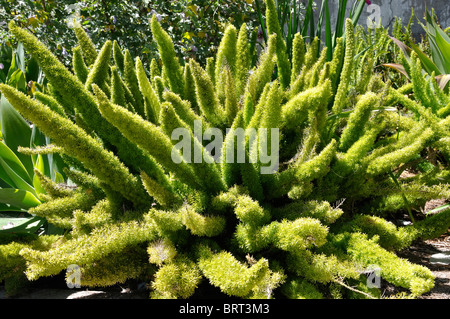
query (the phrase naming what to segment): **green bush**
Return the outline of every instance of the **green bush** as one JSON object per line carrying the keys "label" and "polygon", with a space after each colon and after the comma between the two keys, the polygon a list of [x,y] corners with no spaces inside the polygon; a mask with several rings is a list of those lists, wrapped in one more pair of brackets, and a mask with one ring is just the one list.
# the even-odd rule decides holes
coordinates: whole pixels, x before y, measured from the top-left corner
{"label": "green bush", "polygon": [[153,58],[157,57],[156,45],[152,40],[149,21],[152,15],[156,14],[162,26],[169,34],[174,42],[174,47],[178,56],[193,57],[205,64],[206,58],[214,55],[225,28],[229,21],[238,27],[246,21],[249,28],[254,28],[251,21],[257,21],[251,1],[241,0],[228,2],[196,0],[168,1],[155,0],[139,1],[107,1],[87,0],[81,1],[44,0],[33,1],[29,0],[21,1],[2,0],[0,7],[0,37],[3,41],[12,42],[17,41],[7,32],[6,21],[13,19],[20,26],[32,31],[67,67],[71,64],[72,50],[77,44],[77,40],[72,29],[74,19],[82,25],[93,41],[94,45],[103,44],[106,40],[117,41],[121,47],[127,47],[134,56],[140,55],[145,65]]}
{"label": "green bush", "polygon": [[[436,161],[434,170],[419,174],[411,180],[393,179],[406,165],[413,165],[417,155],[430,149],[446,153],[449,117],[432,115],[417,101],[406,97],[375,74],[370,74],[363,84],[354,79],[355,37],[352,21],[347,19],[345,44],[339,40],[331,61],[313,45],[293,57],[299,74],[284,85],[272,77],[275,66],[292,72],[292,64],[277,58],[283,44],[275,33],[269,34],[268,44],[259,57],[257,66],[253,68],[248,58],[251,48],[246,40],[245,27],[228,26],[214,58],[204,67],[192,59],[183,65],[177,56],[171,38],[153,15],[150,26],[162,60],[162,68],[154,64],[150,76],[143,69],[141,60],[116,43],[107,40],[98,52],[81,28],[77,29],[80,49],[74,75],[33,35],[11,22],[10,30],[40,64],[49,82],[55,104],[45,104],[6,85],[0,85],[0,91],[17,110],[49,137],[72,167],[66,174],[79,186],[68,194],[50,194],[52,183],[48,185],[48,201],[29,211],[65,229],[66,233],[58,238],[47,236],[23,246],[12,243],[0,246],[0,262],[10,269],[12,260],[24,267],[28,280],[57,275],[74,263],[81,268],[81,285],[87,287],[113,285],[131,278],[138,278],[151,282],[151,298],[188,298],[196,293],[202,280],[218,288],[224,295],[246,298],[289,297],[294,298],[375,297],[366,286],[365,269],[377,265],[384,279],[411,292],[412,296],[423,294],[434,286],[434,276],[430,270],[397,257],[390,249],[408,246],[415,239],[436,236],[447,231],[450,224],[450,209],[398,229],[385,218],[386,212],[403,214],[408,207],[415,214],[408,191],[421,189],[421,199],[439,198],[449,190],[448,171],[443,160]],[[270,163],[265,156],[253,157],[251,138],[238,139],[226,129],[279,129],[280,134],[259,135],[277,156],[279,168],[269,174],[263,173]],[[182,151],[172,135],[177,128],[184,128],[193,152]],[[204,139],[195,137],[198,133],[225,136],[218,155]],[[393,111],[389,108],[398,100],[417,112],[415,119]],[[14,282],[14,275],[7,271],[1,278]],[[204,155],[201,163],[194,163],[196,153]],[[357,84],[360,88],[356,97],[349,94]],[[243,161],[236,161],[240,150],[244,150]],[[62,200],[73,204],[61,207]],[[233,154],[234,161],[225,160]]]}

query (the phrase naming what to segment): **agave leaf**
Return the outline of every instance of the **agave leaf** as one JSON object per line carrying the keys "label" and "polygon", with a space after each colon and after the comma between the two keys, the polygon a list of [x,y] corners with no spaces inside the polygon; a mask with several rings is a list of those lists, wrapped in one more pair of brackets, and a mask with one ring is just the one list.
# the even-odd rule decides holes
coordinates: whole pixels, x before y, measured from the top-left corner
{"label": "agave leaf", "polygon": [[55,178],[55,183],[60,184],[60,183],[64,183],[65,181],[65,180],[62,174],[61,175],[58,171],[54,170]]}
{"label": "agave leaf", "polygon": [[31,129],[27,122],[23,118],[2,94],[0,101],[0,120],[2,133],[5,144],[14,152],[26,168],[29,175],[32,176],[33,166],[30,157],[17,152],[17,148],[20,146],[25,147],[29,146],[31,134]]}
{"label": "agave leaf", "polygon": [[6,188],[4,189],[0,189],[0,203],[3,203],[27,210],[40,204],[41,204],[40,200],[35,197],[31,192],[20,189]]}
{"label": "agave leaf", "polygon": [[447,85],[450,80],[450,74],[443,74],[435,77],[436,80],[441,90],[443,90],[445,89]]}
{"label": "agave leaf", "polygon": [[423,67],[426,71],[429,74],[433,74],[431,73],[435,72],[435,74],[439,75],[442,73],[441,71],[431,59],[424,53],[419,49],[419,47],[412,42],[410,42],[411,47],[417,54],[419,58],[422,63]]}
{"label": "agave leaf", "polygon": [[25,63],[25,53],[23,45],[20,41],[17,46],[15,54],[17,57],[17,61],[19,69],[24,73],[26,72]]}
{"label": "agave leaf", "polygon": [[37,60],[33,57],[31,57],[28,62],[26,70],[25,79],[26,77],[27,81],[31,81],[29,80],[36,82],[39,80],[40,70],[39,64],[38,64]]}
{"label": "agave leaf", "polygon": [[436,36],[436,42],[438,47],[439,47],[442,58],[441,62],[443,67],[443,73],[450,73],[450,42],[448,42],[443,38],[439,32],[438,32]]}
{"label": "agave leaf", "polygon": [[301,32],[302,36],[305,37],[307,36],[308,29],[308,25],[310,28],[310,33],[312,37],[314,33],[314,23],[312,19],[313,19],[313,2],[314,1],[310,0],[308,2],[304,20]]}
{"label": "agave leaf", "polygon": [[[41,182],[37,175],[35,174],[33,178],[33,185],[37,195],[45,193],[45,191],[41,184]],[[45,171],[44,160],[41,154],[39,154],[38,153],[37,158],[35,165],[35,169],[42,173],[44,175],[45,175]]]}
{"label": "agave leaf", "polygon": [[27,182],[23,179],[1,158],[0,159],[0,166],[2,170],[2,173],[10,179],[5,180],[13,183],[10,186],[21,189],[26,190],[34,194],[35,194],[35,191],[33,187]]}
{"label": "agave leaf", "polygon": [[428,38],[432,52],[432,56],[435,63],[441,71],[439,74],[443,74],[450,73],[450,39],[446,33],[439,27],[430,14],[426,9],[426,26],[422,25],[428,36]]}
{"label": "agave leaf", "polygon": [[0,218],[0,234],[11,233],[34,233],[46,222],[44,218],[35,216],[24,218]]}
{"label": "agave leaf", "polygon": [[18,70],[13,71],[7,79],[7,83],[12,86],[23,92],[27,91],[26,90],[26,85],[27,85],[25,76],[21,69],[16,69]]}
{"label": "agave leaf", "polygon": [[405,44],[399,40],[394,37],[390,36],[389,36],[394,42],[403,52],[407,60],[410,61],[410,56],[412,51],[416,52],[418,56],[422,63],[423,67],[428,74],[435,72],[435,74],[441,74],[440,70],[438,68],[430,58],[424,53],[412,42],[410,42],[411,47],[409,47]]}
{"label": "agave leaf", "polygon": [[[8,214],[8,216],[11,212],[15,212],[18,213],[18,212],[22,213],[25,211],[22,209],[8,204],[2,203],[0,203],[0,212],[7,212]],[[2,220],[1,217],[0,220]]]}
{"label": "agave leaf", "polygon": [[328,46],[327,57],[327,61],[331,61],[332,60],[333,50],[332,43],[333,43],[331,27],[331,22],[329,9],[328,0],[325,0],[323,6],[324,4],[325,16],[325,41],[327,48]]}
{"label": "agave leaf", "polygon": [[409,80],[410,78],[403,65],[394,63],[386,63],[381,65],[392,68],[406,76]]}
{"label": "agave leaf", "polygon": [[[0,158],[5,161],[6,164],[19,175],[22,179],[26,181],[31,182],[31,179],[24,165],[23,164],[14,152],[2,141],[0,143]],[[2,171],[2,173],[7,173],[4,171]]]}
{"label": "agave leaf", "polygon": [[412,51],[412,49],[402,42],[396,38],[391,36],[389,36],[398,47],[402,50],[404,55],[408,61],[408,63],[410,59],[410,55]]}

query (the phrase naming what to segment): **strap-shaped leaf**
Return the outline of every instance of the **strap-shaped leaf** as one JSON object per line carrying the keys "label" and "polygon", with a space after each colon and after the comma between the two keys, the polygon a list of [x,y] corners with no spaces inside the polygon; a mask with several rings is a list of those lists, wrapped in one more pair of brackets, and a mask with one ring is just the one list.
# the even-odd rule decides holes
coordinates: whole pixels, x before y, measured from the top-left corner
{"label": "strap-shaped leaf", "polygon": [[31,183],[31,179],[24,165],[23,164],[14,152],[2,141],[0,143],[0,158],[15,172],[19,175],[22,179]]}
{"label": "strap-shaped leaf", "polygon": [[47,221],[43,218],[34,216],[27,218],[0,218],[0,235],[6,233],[34,233]]}
{"label": "strap-shaped leaf", "polygon": [[8,166],[4,160],[0,158],[0,166],[2,169],[2,175],[7,177],[5,181],[8,182],[8,181],[13,183],[11,184],[10,184],[13,188],[17,188],[21,189],[26,190],[34,194],[35,194],[35,190],[34,189],[29,183],[24,180],[12,169]]}
{"label": "strap-shaped leaf", "polygon": [[37,206],[42,203],[30,192],[25,190],[9,188],[0,189],[0,203],[3,203],[27,210],[33,207]]}
{"label": "strap-shaped leaf", "polygon": [[0,102],[0,120],[3,139],[5,143],[18,157],[25,167],[29,175],[32,175],[33,167],[30,157],[24,155],[17,152],[19,146],[27,147],[30,145],[31,129],[27,122],[23,118],[2,94]]}

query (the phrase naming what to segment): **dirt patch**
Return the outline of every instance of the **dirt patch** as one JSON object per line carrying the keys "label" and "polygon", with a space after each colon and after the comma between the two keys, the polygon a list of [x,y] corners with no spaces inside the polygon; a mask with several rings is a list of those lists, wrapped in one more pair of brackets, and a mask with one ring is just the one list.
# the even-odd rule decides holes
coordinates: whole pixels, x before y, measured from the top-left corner
{"label": "dirt patch", "polygon": [[[419,299],[450,299],[450,265],[435,264],[430,262],[430,257],[435,254],[446,252],[450,251],[450,232],[433,240],[419,241],[416,242],[408,248],[397,253],[399,257],[404,258],[413,263],[421,265],[426,267],[432,271],[436,277],[435,282],[435,287],[429,292],[419,297]],[[395,289],[389,293],[398,293],[399,289]]]}

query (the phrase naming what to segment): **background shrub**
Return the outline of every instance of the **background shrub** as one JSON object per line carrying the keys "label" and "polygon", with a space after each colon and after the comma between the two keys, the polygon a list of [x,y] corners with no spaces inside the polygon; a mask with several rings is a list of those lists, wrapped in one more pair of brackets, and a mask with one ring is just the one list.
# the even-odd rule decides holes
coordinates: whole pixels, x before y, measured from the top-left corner
{"label": "background shrub", "polygon": [[80,22],[95,44],[103,43],[107,40],[117,41],[120,46],[126,46],[133,56],[141,56],[145,65],[157,54],[156,46],[152,39],[149,19],[155,13],[164,30],[170,35],[174,42],[174,46],[178,56],[185,56],[194,57],[203,64],[208,56],[212,56],[216,49],[223,34],[226,24],[230,22],[239,27],[243,22],[247,22],[249,29],[257,25],[257,17],[252,5],[253,0],[216,1],[194,0],[168,1],[158,0],[154,1],[118,0],[86,0],[82,1],[64,0],[39,0],[35,1],[27,0],[22,1],[0,0],[0,41],[5,42],[15,41],[7,31],[7,23],[13,19],[18,25],[27,29],[33,33],[63,61],[66,66],[70,65],[72,49],[77,43],[71,25],[74,18]]}

